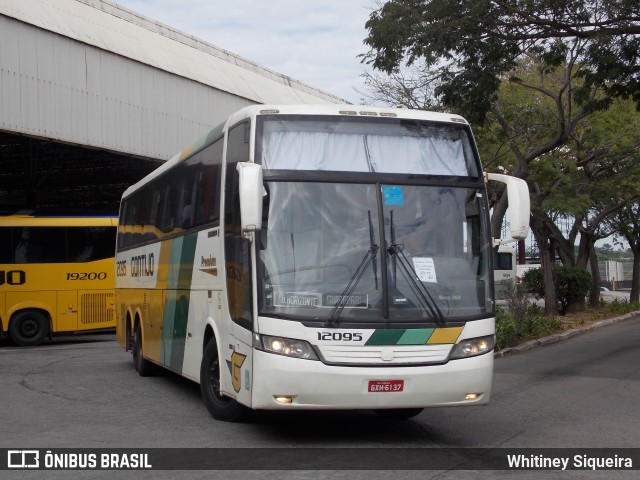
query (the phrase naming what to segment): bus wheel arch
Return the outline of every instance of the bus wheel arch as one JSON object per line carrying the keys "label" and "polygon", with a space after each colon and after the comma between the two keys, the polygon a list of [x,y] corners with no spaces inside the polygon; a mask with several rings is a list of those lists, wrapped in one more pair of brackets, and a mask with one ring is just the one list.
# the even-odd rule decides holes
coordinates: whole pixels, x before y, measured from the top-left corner
{"label": "bus wheel arch", "polygon": [[134,323],[133,344],[132,350],[133,364],[135,369],[141,377],[152,376],[155,372],[155,367],[153,363],[143,357],[144,350],[142,329],[140,319],[138,315],[136,315]]}
{"label": "bus wheel arch", "polygon": [[51,328],[51,316],[46,310],[36,309],[25,309],[13,313],[10,319],[8,329],[11,340],[19,346],[35,346],[40,344],[48,336],[50,336]]}
{"label": "bus wheel arch", "polygon": [[233,398],[222,395],[220,391],[220,385],[222,372],[221,369],[224,362],[221,358],[219,353],[217,340],[212,328],[208,327],[205,332],[205,338],[209,341],[205,344],[200,371],[200,384],[202,397],[206,407],[209,412],[215,419],[230,422],[235,422],[243,420],[248,412],[247,408],[239,403]]}

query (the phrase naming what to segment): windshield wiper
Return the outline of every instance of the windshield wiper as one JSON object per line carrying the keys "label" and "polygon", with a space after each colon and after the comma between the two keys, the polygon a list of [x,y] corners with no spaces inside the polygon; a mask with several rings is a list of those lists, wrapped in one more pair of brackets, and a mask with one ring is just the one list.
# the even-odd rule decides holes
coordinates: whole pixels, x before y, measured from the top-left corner
{"label": "windshield wiper", "polygon": [[371,219],[371,212],[369,209],[368,213],[370,234],[370,247],[356,270],[350,279],[330,313],[325,323],[326,327],[332,326],[339,318],[353,292],[361,279],[369,263],[372,262],[376,290],[378,289],[377,270],[375,261],[379,247],[375,242],[373,227]]}
{"label": "windshield wiper", "polygon": [[428,290],[421,281],[415,278],[413,270],[409,262],[400,245],[392,245],[388,250],[389,254],[394,256],[398,260],[397,264],[400,268],[400,271],[405,279],[409,282],[411,289],[420,302],[423,308],[429,311],[438,324],[442,326],[446,325],[446,320],[440,309]]}
{"label": "windshield wiper", "polygon": [[393,220],[393,211],[391,211],[391,220],[390,229],[392,245],[387,249],[388,253],[392,256],[394,273],[394,283],[395,281],[396,264],[400,267],[400,271],[405,279],[409,282],[409,286],[421,304],[422,308],[429,311],[438,324],[442,326],[446,325],[446,319],[439,308],[437,304],[424,284],[415,277],[415,271],[411,266],[401,246],[395,242],[395,230]]}

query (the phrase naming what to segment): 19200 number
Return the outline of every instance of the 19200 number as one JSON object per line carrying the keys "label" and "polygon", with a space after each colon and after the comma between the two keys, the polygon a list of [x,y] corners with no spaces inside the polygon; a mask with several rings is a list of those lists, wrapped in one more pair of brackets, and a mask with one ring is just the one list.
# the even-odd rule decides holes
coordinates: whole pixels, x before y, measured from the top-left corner
{"label": "19200 number", "polygon": [[84,272],[80,273],[66,273],[66,279],[71,281],[80,280],[104,280],[108,277],[106,272]]}
{"label": "19200 number", "polygon": [[340,332],[317,332],[318,340],[327,341],[362,341],[362,333]]}
{"label": "19200 number", "polygon": [[0,285],[21,285],[25,284],[26,280],[26,273],[21,270],[12,270],[8,271],[0,271]]}

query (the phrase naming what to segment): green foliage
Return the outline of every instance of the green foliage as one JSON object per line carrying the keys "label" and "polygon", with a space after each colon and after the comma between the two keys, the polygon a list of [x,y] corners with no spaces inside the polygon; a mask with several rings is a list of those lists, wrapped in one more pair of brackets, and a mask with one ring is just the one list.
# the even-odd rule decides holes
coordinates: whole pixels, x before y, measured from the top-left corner
{"label": "green foliage", "polygon": [[556,268],[556,283],[559,311],[561,315],[565,315],[570,307],[577,305],[584,305],[584,301],[590,290],[591,286],[591,275],[587,272],[579,268],[567,266],[560,266]]}
{"label": "green foliage", "polygon": [[514,315],[506,309],[496,308],[496,350],[501,350],[515,343],[519,336],[519,324]]}
{"label": "green foliage", "polygon": [[522,285],[516,285],[505,290],[505,298],[507,302],[507,309],[496,308],[496,348],[499,350],[516,344],[520,341],[549,335],[561,329],[561,323],[553,317],[544,316],[544,309],[529,301],[526,290]]}
{"label": "green foliage", "polygon": [[518,341],[547,336],[561,330],[562,326],[561,322],[553,317],[544,316],[544,311],[539,307],[533,304],[525,316],[519,316],[509,309],[496,308],[496,349],[500,350],[518,343]]}
{"label": "green foliage", "polygon": [[606,307],[614,314],[621,315],[635,311],[640,310],[640,303],[629,303],[626,299],[620,300],[615,298],[612,302],[607,304]]}
{"label": "green foliage", "polygon": [[531,269],[526,271],[522,278],[522,283],[525,287],[528,292],[534,295],[536,299],[544,298],[544,284],[542,271],[540,268]]}
{"label": "green foliage", "polygon": [[[439,71],[442,82],[436,92],[446,106],[464,115],[474,123],[483,123],[502,83],[511,73],[518,60],[526,56],[537,59],[541,64],[540,73],[545,74],[567,61],[567,56],[574,55],[582,83],[572,91],[575,99],[592,110],[607,108],[615,97],[631,98],[640,104],[640,18],[635,0],[533,0],[510,2],[483,0],[390,0],[371,14],[366,26],[369,32],[365,42],[371,49],[364,59],[376,69],[389,73],[420,60],[428,67]],[[592,93],[597,89],[601,92],[597,96]]]}
{"label": "green foliage", "polygon": [[[544,315],[544,309],[534,304],[530,304],[525,314],[521,315],[509,308],[496,308],[496,350],[501,350],[527,340],[551,335],[562,330],[562,322],[555,318]],[[626,300],[615,299],[612,303],[601,302],[601,306],[615,315],[621,315],[640,310],[640,303],[631,303]],[[601,312],[592,311],[592,320],[596,320],[602,316]],[[585,324],[583,320],[578,324]]]}
{"label": "green foliage", "polygon": [[[565,315],[570,308],[577,305],[583,304],[585,298],[589,292],[591,287],[591,275],[587,272],[579,268],[567,266],[558,266],[555,268],[556,284],[556,289],[558,304],[558,309],[561,315]],[[533,269],[526,272],[522,279],[527,291],[533,294],[537,298],[544,298],[545,292],[542,271],[541,269]]]}

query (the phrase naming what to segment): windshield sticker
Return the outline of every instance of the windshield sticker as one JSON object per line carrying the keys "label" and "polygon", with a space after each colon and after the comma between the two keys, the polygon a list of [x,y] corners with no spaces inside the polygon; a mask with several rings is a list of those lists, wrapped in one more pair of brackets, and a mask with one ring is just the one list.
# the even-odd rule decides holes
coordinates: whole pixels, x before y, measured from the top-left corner
{"label": "windshield sticker", "polygon": [[413,257],[413,262],[415,271],[418,277],[422,282],[433,283],[437,283],[436,273],[433,258],[421,257]]}
{"label": "windshield sticker", "polygon": [[384,202],[386,206],[404,206],[403,195],[403,191],[401,186],[383,186]]}

